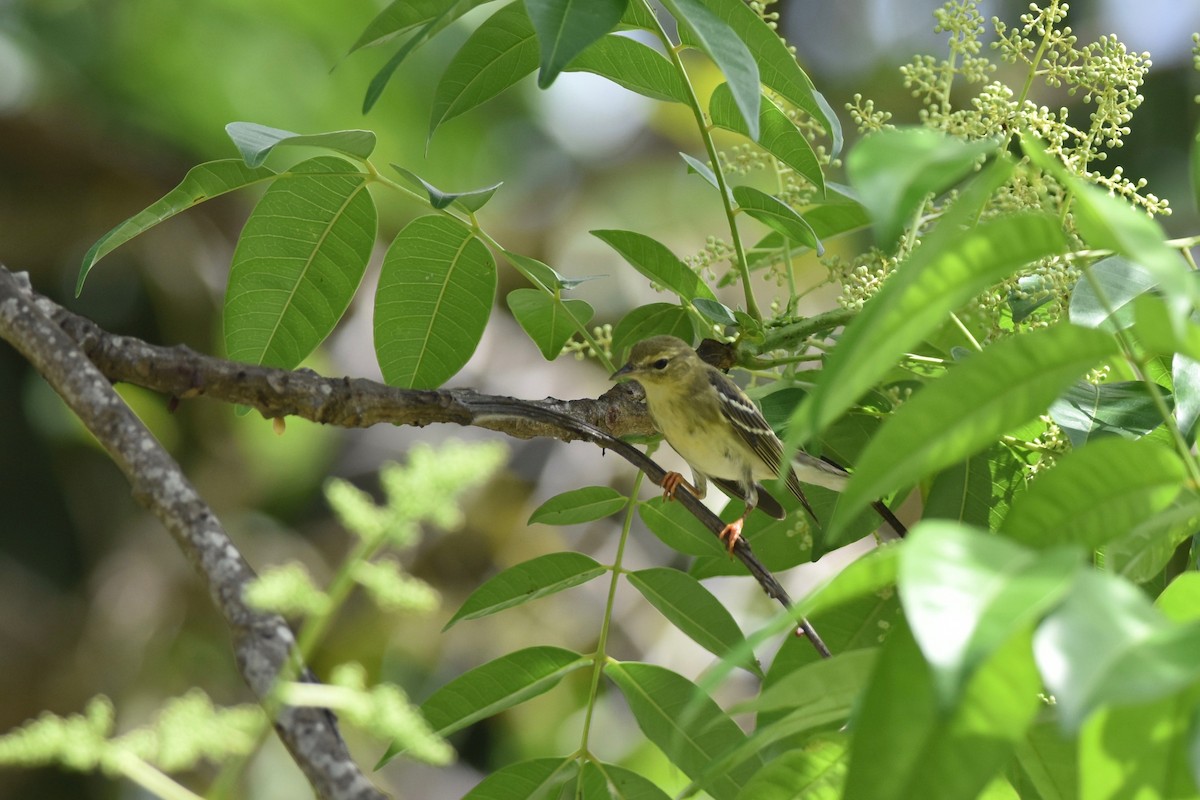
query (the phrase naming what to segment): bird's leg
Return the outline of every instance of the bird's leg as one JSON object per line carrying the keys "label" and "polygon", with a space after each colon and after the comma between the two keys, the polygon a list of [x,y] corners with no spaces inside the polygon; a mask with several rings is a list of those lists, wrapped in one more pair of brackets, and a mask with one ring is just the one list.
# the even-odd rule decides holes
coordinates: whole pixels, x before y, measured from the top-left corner
{"label": "bird's leg", "polygon": [[743,516],[726,525],[725,527],[718,535],[722,542],[726,542],[729,555],[732,557],[734,548],[736,544],[741,537],[741,532],[746,518],[752,509],[752,506],[748,506]]}
{"label": "bird's leg", "polygon": [[665,501],[673,501],[677,490],[681,487],[685,489],[696,498],[703,499],[707,492],[707,483],[702,474],[694,473],[695,486],[686,481],[680,473],[669,470],[662,480],[663,496]]}

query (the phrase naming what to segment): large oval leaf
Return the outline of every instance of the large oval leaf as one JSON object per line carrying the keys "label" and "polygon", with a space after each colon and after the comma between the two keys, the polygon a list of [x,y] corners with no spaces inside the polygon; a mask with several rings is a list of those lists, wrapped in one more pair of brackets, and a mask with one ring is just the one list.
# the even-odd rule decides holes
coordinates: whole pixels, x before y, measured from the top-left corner
{"label": "large oval leaf", "polygon": [[863,453],[837,507],[829,536],[835,541],[845,522],[873,500],[908,485],[975,453],[1002,434],[1042,413],[1065,387],[1100,360],[1116,352],[1116,345],[1110,336],[1095,330],[1065,324],[1003,339],[948,370],[945,375],[918,392],[886,421]]}
{"label": "large oval leaf", "polygon": [[583,584],[604,573],[604,567],[586,555],[572,552],[547,554],[511,567],[494,576],[474,591],[442,629],[447,630],[458,622],[487,616],[518,605]]}
{"label": "large oval leaf", "polygon": [[622,230],[594,230],[590,232],[615,250],[631,265],[649,279],[671,290],[687,301],[700,297],[712,300],[716,299],[708,285],[667,247],[651,237],[637,232]]}
{"label": "large oval leaf", "polygon": [[949,313],[967,303],[973,297],[1026,263],[1063,251],[1067,245],[1058,221],[1045,215],[1020,213],[982,223],[960,234],[929,237],[890,278],[849,325],[829,357],[818,384],[790,420],[787,441],[791,447],[811,439],[857,400],[894,365],[899,358],[942,324]]}
{"label": "large oval leaf", "polygon": [[200,164],[190,169],[178,186],[142,211],[113,228],[93,244],[85,254],[76,285],[76,296],[81,292],[84,281],[94,265],[111,251],[147,230],[193,206],[231,191],[274,178],[277,173],[266,167],[249,168],[241,159],[227,159]]}
{"label": "large oval leaf", "polygon": [[658,335],[673,335],[690,343],[694,336],[692,322],[686,310],[680,306],[667,303],[653,303],[633,309],[616,325],[613,332],[612,351],[618,362],[623,363],[633,345],[646,338]]}
{"label": "large oval leaf", "polygon": [[386,383],[407,388],[435,388],[457,372],[473,354],[488,320],[497,281],[494,261],[488,249],[458,220],[441,216],[425,216],[412,221],[396,236],[384,259],[375,301],[374,336],[377,357]]}
{"label": "large oval leaf", "polygon": [[563,299],[538,290],[525,288],[513,290],[507,297],[507,303],[515,319],[537,346],[545,359],[551,362],[559,356],[565,343],[575,332],[583,330],[594,314],[592,307],[585,301],[576,299]]}
{"label": "large oval leaf", "polygon": [[1076,449],[1059,459],[1053,469],[1043,471],[1026,491],[1017,495],[1001,528],[1005,534],[1032,547],[1045,548],[1068,543],[1094,548],[1125,534],[1169,506],[1179,493],[1186,479],[1186,468],[1174,452],[1152,440],[1136,442],[1120,438],[1106,438]]}
{"label": "large oval leaf", "polygon": [[565,72],[589,72],[606,78],[631,91],[657,100],[689,103],[687,88],[671,63],[654,49],[628,36],[610,35],[603,37],[567,65]]}
{"label": "large oval leaf", "polygon": [[299,163],[270,186],[246,222],[235,250],[224,303],[224,333],[227,356],[233,360],[293,369],[327,337],[349,304],[361,280],[375,240],[377,219],[375,206],[366,188],[366,176],[342,159],[326,156]]}

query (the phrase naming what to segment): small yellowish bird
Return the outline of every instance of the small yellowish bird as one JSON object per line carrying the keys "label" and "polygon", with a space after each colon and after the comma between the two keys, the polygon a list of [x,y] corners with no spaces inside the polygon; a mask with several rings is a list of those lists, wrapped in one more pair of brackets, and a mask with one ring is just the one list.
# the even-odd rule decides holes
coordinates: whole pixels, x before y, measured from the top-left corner
{"label": "small yellowish bird", "polygon": [[838,466],[798,451],[784,474],[782,444],[755,404],[724,373],[702,360],[688,344],[675,336],[662,335],[643,340],[632,348],[628,362],[610,377],[635,380],[644,388],[649,413],[660,433],[692,469],[694,485],[687,483],[679,473],[670,472],[663,481],[664,497],[670,500],[681,485],[698,498],[705,497],[709,478],[726,493],[746,503],[743,516],[726,526],[720,535],[732,553],[746,519],[756,506],[779,520],[785,515],[781,506],[759,483],[784,477],[787,487],[815,521],[816,516],[800,485],[801,481],[841,491],[849,474]]}

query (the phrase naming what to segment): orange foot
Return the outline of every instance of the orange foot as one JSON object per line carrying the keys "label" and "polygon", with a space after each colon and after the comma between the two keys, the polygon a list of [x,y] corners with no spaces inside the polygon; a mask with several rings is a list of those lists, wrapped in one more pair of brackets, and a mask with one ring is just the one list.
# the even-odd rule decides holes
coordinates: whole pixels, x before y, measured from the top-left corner
{"label": "orange foot", "polygon": [[737,541],[741,538],[741,533],[745,517],[736,520],[726,525],[719,535],[719,537],[722,541],[727,543],[728,552],[731,558]]}
{"label": "orange foot", "polygon": [[700,495],[697,489],[691,484],[686,481],[680,473],[672,471],[666,473],[661,482],[663,490],[663,497],[665,501],[673,501],[677,490],[681,487],[685,489],[693,495],[699,497]]}

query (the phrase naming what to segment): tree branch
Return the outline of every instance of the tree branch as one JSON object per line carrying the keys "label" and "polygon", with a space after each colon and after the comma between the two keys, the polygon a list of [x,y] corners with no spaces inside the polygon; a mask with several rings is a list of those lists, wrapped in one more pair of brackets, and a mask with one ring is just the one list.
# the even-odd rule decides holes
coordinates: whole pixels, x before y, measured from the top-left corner
{"label": "tree branch", "polygon": [[[32,292],[27,283],[0,266],[0,337],[11,343],[51,385],[105,449],[130,482],[135,498],[159,518],[207,585],[215,605],[232,630],[235,658],[244,679],[261,701],[267,697],[294,649],[294,636],[282,616],[259,612],[244,603],[242,590],[255,575],[212,512],[179,467],[112,388],[112,383],[89,359],[78,343],[50,318],[62,309]],[[387,796],[371,784],[349,754],[330,713],[324,708],[284,707],[273,722],[280,737],[320,797],[332,800],[381,800]]]}

